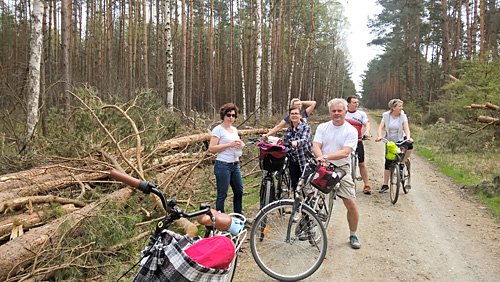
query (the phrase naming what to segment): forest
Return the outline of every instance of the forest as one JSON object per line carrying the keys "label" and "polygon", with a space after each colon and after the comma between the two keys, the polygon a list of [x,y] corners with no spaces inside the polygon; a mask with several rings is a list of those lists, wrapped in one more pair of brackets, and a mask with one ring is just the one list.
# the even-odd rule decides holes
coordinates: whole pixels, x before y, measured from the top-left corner
{"label": "forest", "polygon": [[[403,99],[419,152],[438,164],[443,162],[471,174],[472,181],[463,184],[488,198],[500,195],[500,174],[493,161],[500,150],[500,113],[496,105],[500,105],[500,3],[496,0],[377,0],[383,11],[369,19],[369,27],[376,38],[369,44],[380,46],[384,52],[372,60],[363,76],[362,89],[357,93],[352,77],[352,55],[345,42],[351,26],[344,14],[343,1],[331,0],[222,1],[218,0],[0,0],[0,212],[0,280],[43,279],[66,281],[119,276],[131,265],[140,248],[130,244],[150,233],[142,222],[152,220],[140,202],[151,201],[107,180],[105,172],[116,167],[137,177],[157,181],[168,196],[179,200],[188,209],[205,200],[212,200],[214,194],[199,187],[215,187],[211,167],[214,156],[206,152],[207,136],[218,120],[218,109],[224,103],[233,102],[241,109],[238,124],[242,135],[263,133],[281,119],[291,98],[317,101],[316,119],[326,115],[325,105],[332,98],[359,95],[363,107],[377,115],[393,97]],[[257,160],[244,163],[245,190],[252,191],[259,185]]]}

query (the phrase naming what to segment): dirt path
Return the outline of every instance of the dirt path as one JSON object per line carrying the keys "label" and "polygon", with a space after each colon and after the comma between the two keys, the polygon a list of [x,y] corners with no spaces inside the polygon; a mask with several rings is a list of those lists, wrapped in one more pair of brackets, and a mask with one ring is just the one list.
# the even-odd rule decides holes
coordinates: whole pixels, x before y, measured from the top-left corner
{"label": "dirt path", "polygon": [[[412,190],[407,194],[401,194],[396,206],[390,203],[389,194],[379,194],[378,190],[382,183],[384,151],[383,143],[374,143],[374,139],[365,143],[367,154],[366,159],[372,186],[375,191],[370,195],[364,195],[361,191],[362,182],[358,182],[357,200],[360,213],[358,235],[363,247],[358,250],[351,249],[348,243],[349,232],[345,215],[346,211],[341,201],[336,201],[333,217],[328,229],[328,253],[320,269],[305,281],[500,281],[500,224],[493,221],[484,208],[461,193],[459,186],[452,182],[450,178],[438,172],[424,159],[416,154],[412,155]],[[235,281],[274,281],[261,271],[254,261],[247,242],[239,258]],[[372,125],[372,135],[376,135],[377,122],[370,117]]]}

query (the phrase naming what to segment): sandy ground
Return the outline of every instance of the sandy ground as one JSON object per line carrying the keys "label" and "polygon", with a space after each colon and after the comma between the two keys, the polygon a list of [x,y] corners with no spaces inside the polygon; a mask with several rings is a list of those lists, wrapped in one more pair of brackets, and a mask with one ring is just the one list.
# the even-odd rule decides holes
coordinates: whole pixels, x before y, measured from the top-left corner
{"label": "sandy ground", "polygon": [[[328,251],[322,266],[311,276],[303,281],[500,281],[500,223],[494,221],[488,213],[486,208],[469,196],[462,194],[460,187],[449,178],[439,172],[423,158],[416,154],[412,154],[412,188],[408,194],[401,193],[398,202],[394,205],[390,202],[389,193],[380,194],[378,190],[382,184],[383,177],[384,143],[374,143],[374,139],[365,142],[367,167],[373,192],[370,196],[362,193],[362,182],[358,182],[357,200],[360,216],[358,236],[363,246],[358,250],[351,249],[348,242],[349,232],[346,217],[346,210],[341,201],[336,201],[333,217],[328,228]],[[248,242],[246,242],[240,255],[234,281],[273,281],[254,262]],[[371,118],[372,135],[376,135],[377,122]]]}

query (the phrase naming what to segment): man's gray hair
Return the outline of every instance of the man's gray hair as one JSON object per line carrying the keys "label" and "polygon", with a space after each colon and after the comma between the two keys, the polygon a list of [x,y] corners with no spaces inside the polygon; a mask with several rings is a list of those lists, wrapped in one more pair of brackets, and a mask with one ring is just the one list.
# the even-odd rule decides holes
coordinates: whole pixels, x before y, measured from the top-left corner
{"label": "man's gray hair", "polygon": [[328,102],[328,106],[329,112],[331,107],[331,106],[335,104],[339,104],[343,105],[345,111],[347,111],[347,106],[348,104],[346,100],[342,98],[334,98]]}

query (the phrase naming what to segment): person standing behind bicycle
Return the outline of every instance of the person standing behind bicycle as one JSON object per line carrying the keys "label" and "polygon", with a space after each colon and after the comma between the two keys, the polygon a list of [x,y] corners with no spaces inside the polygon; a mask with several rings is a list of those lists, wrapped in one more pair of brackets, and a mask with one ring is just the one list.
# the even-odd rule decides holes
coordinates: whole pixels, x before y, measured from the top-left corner
{"label": "person standing behind bicycle", "polygon": [[[293,98],[290,103],[290,108],[294,107],[298,107],[300,112],[301,108],[302,110],[302,105],[308,106],[307,107],[307,108],[301,112],[303,122],[307,124],[307,118],[311,113],[314,109],[316,105],[316,101],[301,101],[301,100],[297,98]],[[290,123],[290,117],[288,114],[284,119],[280,121],[280,123],[273,128],[267,133],[262,135],[262,137],[265,137],[270,136],[282,129],[287,123]]]}
{"label": "person standing behind bicycle", "polygon": [[299,106],[294,106],[289,109],[290,124],[291,126],[285,130],[284,137],[284,143],[290,143],[295,150],[292,151],[289,161],[289,169],[291,180],[291,187],[293,191],[296,189],[299,178],[307,162],[306,158],[305,151],[312,151],[312,146],[311,142],[312,136],[312,132],[310,126],[302,120]]}
{"label": "person standing behind bicycle", "polygon": [[[358,132],[358,140],[356,152],[358,153],[358,165],[360,173],[364,183],[363,194],[371,194],[371,189],[369,183],[368,173],[365,164],[365,155],[364,146],[362,140],[362,136],[367,138],[371,137],[370,132],[371,127],[367,115],[364,111],[358,110],[359,106],[359,99],[355,96],[351,96],[347,98],[348,110],[345,119],[348,122],[356,128]],[[364,132],[362,135],[362,126],[366,127]]]}
{"label": "person standing behind bicycle", "polygon": [[224,121],[212,130],[208,151],[212,153],[217,153],[217,156],[214,167],[214,173],[216,177],[217,194],[216,203],[216,210],[220,212],[225,212],[225,201],[230,184],[233,191],[233,207],[235,213],[243,214],[242,211],[243,184],[240,169],[238,165],[242,147],[245,145],[240,138],[236,127],[232,126],[238,114],[238,107],[232,103],[227,103],[220,108],[220,118]]}
{"label": "person standing behind bicycle", "polygon": [[[413,147],[413,140],[411,137],[407,116],[403,110],[403,101],[399,99],[391,99],[388,104],[390,110],[383,113],[382,120],[380,123],[377,134],[376,142],[382,141],[382,132],[385,126],[385,138],[391,141],[396,142],[406,140],[407,150],[402,163],[404,164],[411,154]],[[384,193],[389,189],[388,184],[390,173],[390,167],[393,161],[386,159],[385,160],[385,165],[383,185],[379,192]]]}
{"label": "person standing behind bicycle", "polygon": [[313,152],[316,157],[318,163],[329,162],[344,170],[347,174],[340,180],[340,187],[337,194],[342,200],[347,210],[347,218],[350,231],[350,244],[352,248],[359,249],[361,244],[356,234],[359,220],[359,214],[356,201],[355,188],[353,180],[349,172],[350,166],[350,153],[357,148],[358,135],[356,130],[352,125],[345,121],[345,117],[347,112],[347,101],[341,98],[337,98],[331,100],[328,104],[331,121],[320,124],[317,128],[313,141]]}

